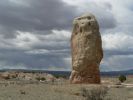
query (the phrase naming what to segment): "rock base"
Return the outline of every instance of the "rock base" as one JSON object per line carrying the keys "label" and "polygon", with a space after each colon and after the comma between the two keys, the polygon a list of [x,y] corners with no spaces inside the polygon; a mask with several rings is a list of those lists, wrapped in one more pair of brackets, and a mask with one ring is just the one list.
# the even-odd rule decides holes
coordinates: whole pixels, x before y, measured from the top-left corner
{"label": "rock base", "polygon": [[79,72],[75,70],[74,69],[71,73],[70,79],[70,83],[77,84],[83,84],[81,83],[86,84],[100,84],[101,82],[100,76],[100,72],[98,67],[93,67],[95,66],[91,67],[83,71]]}

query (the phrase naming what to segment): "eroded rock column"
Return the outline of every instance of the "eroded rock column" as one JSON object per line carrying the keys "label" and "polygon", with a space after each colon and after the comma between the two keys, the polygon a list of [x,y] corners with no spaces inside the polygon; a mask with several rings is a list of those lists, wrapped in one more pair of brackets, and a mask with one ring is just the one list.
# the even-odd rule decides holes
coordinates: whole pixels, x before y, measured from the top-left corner
{"label": "eroded rock column", "polygon": [[97,21],[94,15],[93,15],[89,13],[74,19],[73,24],[73,30],[71,38],[71,42],[72,58],[72,70],[70,78],[70,82],[73,83],[100,83],[100,75],[99,66],[101,61],[103,57],[103,52],[102,47],[101,36],[99,30],[99,26]]}

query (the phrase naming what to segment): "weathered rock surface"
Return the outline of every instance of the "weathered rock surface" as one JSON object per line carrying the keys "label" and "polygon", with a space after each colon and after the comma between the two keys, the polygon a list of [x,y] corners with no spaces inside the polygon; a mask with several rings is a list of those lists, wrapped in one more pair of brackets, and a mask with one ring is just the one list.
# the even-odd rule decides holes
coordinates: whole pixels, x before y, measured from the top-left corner
{"label": "weathered rock surface", "polygon": [[99,30],[99,26],[97,21],[94,15],[93,15],[89,13],[74,19],[73,24],[73,30],[71,38],[71,42],[72,56],[72,69],[73,69],[71,73],[70,80],[71,83],[100,83],[100,75],[99,66],[101,61],[103,57],[103,52],[102,47],[101,36]]}

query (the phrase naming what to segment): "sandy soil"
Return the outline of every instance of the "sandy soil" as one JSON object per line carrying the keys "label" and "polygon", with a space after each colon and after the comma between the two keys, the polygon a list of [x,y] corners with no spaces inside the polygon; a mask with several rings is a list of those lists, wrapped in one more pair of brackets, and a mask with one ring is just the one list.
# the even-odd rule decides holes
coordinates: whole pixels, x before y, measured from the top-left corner
{"label": "sandy soil", "polygon": [[[64,80],[56,82],[44,82],[30,81],[26,81],[8,80],[0,80],[0,100],[85,100],[85,99],[81,94],[81,90],[83,87],[87,89],[93,88],[94,87],[98,87],[102,85],[103,86],[110,86],[109,88],[108,94],[107,94],[111,99],[112,100],[133,100],[133,87],[129,87],[133,85],[133,78],[127,79],[129,80],[122,85],[121,86],[117,85],[116,86],[117,80],[116,78],[109,78],[105,77],[107,78],[102,78],[102,84],[100,85],[95,85],[91,84],[87,85],[83,84],[69,84],[68,80]],[[114,86],[111,87],[111,85],[112,85]]]}

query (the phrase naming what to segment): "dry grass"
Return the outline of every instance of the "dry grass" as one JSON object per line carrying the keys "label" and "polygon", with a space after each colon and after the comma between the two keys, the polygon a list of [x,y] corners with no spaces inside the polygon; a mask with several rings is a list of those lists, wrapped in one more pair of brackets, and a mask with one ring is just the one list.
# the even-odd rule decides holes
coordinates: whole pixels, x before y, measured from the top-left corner
{"label": "dry grass", "polygon": [[[108,87],[102,86],[98,87],[95,87],[89,90],[88,90],[85,88],[81,88],[81,92],[83,97],[85,97],[85,100],[105,100],[105,98],[108,92]],[[107,99],[106,98],[106,100],[107,100]]]}
{"label": "dry grass", "polygon": [[[46,85],[46,83],[26,82],[20,82],[20,83],[15,81],[9,82],[11,81],[0,81],[0,100],[85,100],[86,98],[87,97],[83,96],[81,88],[83,88],[90,92],[90,90],[98,91],[102,90],[100,89],[98,88],[101,87],[101,85],[93,85],[73,84],[69,84],[69,82],[68,81],[62,82],[48,83]],[[133,100],[133,88],[123,87],[115,88],[117,87],[111,87],[106,91],[101,93],[101,92],[96,93],[95,96],[102,95],[103,95],[103,97],[107,99],[108,98],[112,98],[109,100]],[[110,82],[110,84],[114,84],[118,81],[117,80],[116,78],[102,78],[102,80],[106,81],[102,86],[108,86]],[[133,79],[128,77],[126,83],[130,83],[131,84],[133,83]],[[109,83],[107,84],[107,80]],[[95,90],[98,89],[99,89],[99,90]]]}

